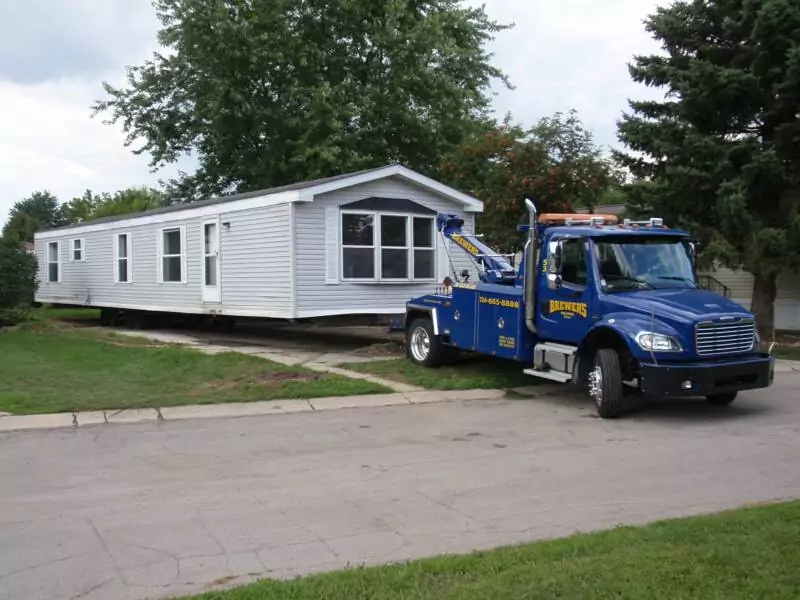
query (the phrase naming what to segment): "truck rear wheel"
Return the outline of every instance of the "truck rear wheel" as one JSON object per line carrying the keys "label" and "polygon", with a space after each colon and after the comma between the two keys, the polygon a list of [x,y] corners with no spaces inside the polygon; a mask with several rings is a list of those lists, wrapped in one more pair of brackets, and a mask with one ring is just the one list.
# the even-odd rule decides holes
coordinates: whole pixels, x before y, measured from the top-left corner
{"label": "truck rear wheel", "polygon": [[406,334],[406,351],[409,358],[417,364],[427,367],[435,367],[441,365],[445,353],[443,346],[440,341],[434,333],[432,321],[427,318],[418,318],[413,321]]}
{"label": "truck rear wheel", "polygon": [[737,396],[737,392],[730,392],[730,393],[707,396],[706,399],[709,404],[716,406],[726,406],[730,404],[735,400]]}
{"label": "truck rear wheel", "polygon": [[596,351],[594,367],[589,376],[589,392],[595,402],[598,415],[603,418],[615,418],[621,415],[624,409],[624,391],[619,356],[614,349],[604,348]]}

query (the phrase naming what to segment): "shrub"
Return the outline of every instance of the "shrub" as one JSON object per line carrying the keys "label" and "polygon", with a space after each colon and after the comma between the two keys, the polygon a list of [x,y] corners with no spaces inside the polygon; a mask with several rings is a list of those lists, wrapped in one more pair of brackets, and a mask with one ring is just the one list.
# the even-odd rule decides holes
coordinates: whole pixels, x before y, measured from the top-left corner
{"label": "shrub", "polygon": [[36,258],[20,248],[16,242],[3,237],[0,241],[0,327],[12,325],[25,319],[29,307],[33,300],[37,285],[36,276],[38,267]]}

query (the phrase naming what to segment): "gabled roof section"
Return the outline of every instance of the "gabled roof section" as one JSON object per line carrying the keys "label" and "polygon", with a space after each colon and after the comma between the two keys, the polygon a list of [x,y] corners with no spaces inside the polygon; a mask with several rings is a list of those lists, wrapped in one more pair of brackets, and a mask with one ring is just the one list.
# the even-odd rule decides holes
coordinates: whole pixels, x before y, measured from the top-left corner
{"label": "gabled roof section", "polygon": [[477,199],[401,165],[391,165],[380,168],[314,182],[303,190],[303,195],[317,195],[389,177],[399,177],[447,198],[463,206],[466,211],[473,212],[483,212],[483,203]]}
{"label": "gabled roof section", "polygon": [[42,239],[54,237],[65,231],[77,233],[106,229],[113,229],[158,223],[167,223],[180,219],[215,215],[225,211],[242,210],[295,202],[310,202],[318,195],[391,177],[398,177],[462,205],[467,212],[482,212],[484,206],[481,201],[423,175],[400,165],[389,165],[384,167],[343,174],[336,176],[232,195],[215,197],[190,203],[181,203],[133,214],[106,217],[37,233],[36,237]]}

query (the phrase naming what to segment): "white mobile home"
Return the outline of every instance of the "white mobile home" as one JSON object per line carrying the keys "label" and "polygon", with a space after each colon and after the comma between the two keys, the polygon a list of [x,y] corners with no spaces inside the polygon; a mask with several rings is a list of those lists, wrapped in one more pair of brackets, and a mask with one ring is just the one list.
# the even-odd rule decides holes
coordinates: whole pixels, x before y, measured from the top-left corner
{"label": "white mobile home", "polygon": [[474,216],[484,208],[478,200],[403,167],[391,166],[271,189],[177,205],[131,215],[101,219],[35,234],[35,250],[39,263],[37,302],[140,311],[285,319],[300,319],[344,315],[396,315],[404,313],[406,300],[431,291],[454,269],[476,271],[466,254],[453,247],[436,231],[435,218],[439,211],[463,216],[466,230],[474,232]]}

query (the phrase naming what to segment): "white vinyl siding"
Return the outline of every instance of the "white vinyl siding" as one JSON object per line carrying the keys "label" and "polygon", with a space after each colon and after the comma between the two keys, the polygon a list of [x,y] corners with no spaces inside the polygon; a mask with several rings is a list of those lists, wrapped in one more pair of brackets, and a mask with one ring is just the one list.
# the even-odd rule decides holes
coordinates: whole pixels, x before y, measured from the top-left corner
{"label": "white vinyl siding", "polygon": [[114,243],[113,247],[114,255],[114,262],[113,266],[115,283],[130,283],[133,281],[132,270],[132,252],[131,237],[129,233],[114,234]]}
{"label": "white vinyl siding", "polygon": [[[780,330],[800,330],[800,275],[790,272],[784,272],[779,277],[777,283],[777,296],[775,304],[775,318],[776,328]],[[751,310],[754,279],[751,274],[743,270],[736,270],[720,267],[702,272],[702,274],[711,276],[730,289],[730,299],[740,304],[747,310]]]}
{"label": "white vinyl siding", "polygon": [[[50,240],[35,240],[35,251],[40,263],[40,285],[36,295],[37,301],[175,312],[201,313],[209,311],[202,299],[202,280],[204,265],[202,234],[204,223],[208,222],[208,214],[184,220],[178,211],[171,223],[146,223],[125,228],[79,232],[85,240],[85,261],[72,263],[68,261],[62,265],[64,284],[47,283],[47,245]],[[226,212],[224,205],[220,206],[220,233],[219,274],[222,302],[213,304],[213,309],[228,314],[243,313],[249,316],[269,318],[291,318],[291,227],[288,204]],[[160,284],[161,258],[160,247],[161,229],[181,228],[185,260],[182,275],[186,285]],[[118,232],[129,235],[131,284],[117,285],[115,281],[115,236]],[[62,240],[65,245],[76,235],[65,229]]]}
{"label": "white vinyl siding", "polygon": [[[408,253],[409,277],[404,280],[379,280],[381,263],[378,253],[380,245],[377,228],[375,232],[375,246],[366,246],[374,257],[375,278],[361,281],[347,281],[342,252],[348,246],[342,238],[341,215],[348,212],[392,215],[399,213],[353,209],[351,212],[346,205],[370,197],[407,199],[433,211],[456,214],[465,218],[465,231],[474,232],[474,213],[464,213],[463,205],[396,178],[381,180],[318,196],[311,203],[300,203],[295,206],[296,296],[298,318],[330,314],[366,313],[387,314],[403,314],[407,301],[415,297],[434,292],[445,276],[469,270],[472,282],[477,280],[477,271],[473,262],[465,252],[444,238],[435,229],[435,215],[400,215],[404,217],[421,217],[433,219],[433,237],[423,241],[434,246],[420,246],[420,255],[414,249],[413,221],[409,220],[409,231],[402,249]],[[434,273],[423,281],[412,281],[412,266],[417,266],[422,272],[417,278]]]}

